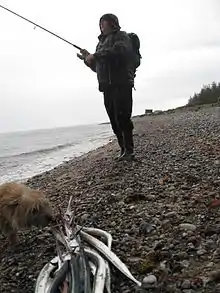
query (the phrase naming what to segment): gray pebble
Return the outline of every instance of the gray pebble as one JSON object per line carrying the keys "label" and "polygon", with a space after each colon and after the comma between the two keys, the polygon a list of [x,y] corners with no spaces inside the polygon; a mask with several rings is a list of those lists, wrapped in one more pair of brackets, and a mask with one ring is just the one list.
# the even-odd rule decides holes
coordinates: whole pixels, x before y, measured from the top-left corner
{"label": "gray pebble", "polygon": [[200,249],[197,251],[197,255],[200,256],[201,256],[207,253],[208,252],[204,249]]}
{"label": "gray pebble", "polygon": [[181,286],[183,290],[184,289],[190,289],[191,285],[191,284],[190,280],[184,280]]}
{"label": "gray pebble", "polygon": [[145,196],[146,198],[146,200],[151,201],[152,201],[157,197],[155,195],[151,194]]}
{"label": "gray pebble", "polygon": [[155,275],[149,275],[145,277],[144,278],[142,282],[144,288],[150,288],[155,286],[157,282],[157,279]]}
{"label": "gray pebble", "polygon": [[188,223],[182,223],[181,225],[180,223],[180,228],[187,230],[194,231],[196,230],[196,226],[192,224]]}
{"label": "gray pebble", "polygon": [[177,213],[174,211],[170,211],[172,212],[169,212],[163,216],[167,218],[177,216]]}

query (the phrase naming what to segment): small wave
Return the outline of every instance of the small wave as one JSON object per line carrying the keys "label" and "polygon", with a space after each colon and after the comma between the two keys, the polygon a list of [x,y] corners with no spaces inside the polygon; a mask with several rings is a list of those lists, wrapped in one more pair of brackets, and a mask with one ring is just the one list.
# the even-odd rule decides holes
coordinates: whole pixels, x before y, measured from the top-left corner
{"label": "small wave", "polygon": [[57,145],[49,148],[34,150],[29,152],[19,153],[21,154],[16,154],[9,156],[0,156],[0,159],[14,158],[19,157],[23,157],[32,156],[38,154],[47,154],[51,152],[56,151],[69,147],[73,146],[77,143],[68,143],[61,145]]}

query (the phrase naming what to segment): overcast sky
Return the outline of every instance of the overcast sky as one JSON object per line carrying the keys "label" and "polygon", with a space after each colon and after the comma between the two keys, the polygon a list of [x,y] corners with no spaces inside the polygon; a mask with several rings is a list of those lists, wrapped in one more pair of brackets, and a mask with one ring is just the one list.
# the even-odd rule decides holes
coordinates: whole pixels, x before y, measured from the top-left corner
{"label": "overcast sky", "polygon": [[[193,93],[200,90],[201,86],[216,81],[220,81],[220,20],[219,16],[220,6],[220,0],[140,0],[133,1],[117,0],[105,1],[101,0],[83,1],[61,0],[0,0],[1,4],[50,30],[93,53],[97,42],[97,37],[100,33],[98,24],[100,16],[105,13],[113,13],[118,16],[122,29],[131,32],[135,32],[139,35],[141,43],[142,63],[137,73],[133,114],[142,114],[146,108],[161,109],[166,109],[184,105]],[[76,56],[76,49],[39,28],[35,29],[33,25],[0,8],[0,132],[61,126],[102,122],[108,120],[104,107],[102,94],[98,90],[96,74],[89,70]]]}

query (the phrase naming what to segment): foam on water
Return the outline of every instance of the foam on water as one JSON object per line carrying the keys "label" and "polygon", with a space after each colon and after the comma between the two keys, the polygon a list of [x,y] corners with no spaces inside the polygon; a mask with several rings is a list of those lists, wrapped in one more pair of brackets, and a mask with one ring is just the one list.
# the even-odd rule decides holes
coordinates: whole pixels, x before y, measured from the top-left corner
{"label": "foam on water", "polygon": [[79,156],[107,143],[112,136],[112,132],[109,124],[104,124],[102,125],[97,125],[81,126],[32,131],[12,133],[0,134],[0,183],[8,181],[18,181],[26,179],[35,175],[51,169],[57,166],[63,162]]}

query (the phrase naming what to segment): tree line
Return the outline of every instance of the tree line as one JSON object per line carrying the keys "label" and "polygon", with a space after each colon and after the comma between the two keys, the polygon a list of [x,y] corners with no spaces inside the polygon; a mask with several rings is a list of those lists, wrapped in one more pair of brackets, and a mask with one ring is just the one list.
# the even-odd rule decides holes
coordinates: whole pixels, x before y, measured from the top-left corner
{"label": "tree line", "polygon": [[188,101],[187,106],[192,106],[196,105],[209,104],[217,103],[219,98],[220,98],[220,83],[212,82],[211,84],[203,86],[199,93],[195,93],[192,97],[190,97]]}

